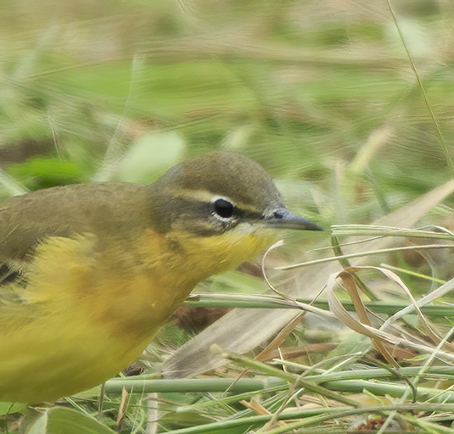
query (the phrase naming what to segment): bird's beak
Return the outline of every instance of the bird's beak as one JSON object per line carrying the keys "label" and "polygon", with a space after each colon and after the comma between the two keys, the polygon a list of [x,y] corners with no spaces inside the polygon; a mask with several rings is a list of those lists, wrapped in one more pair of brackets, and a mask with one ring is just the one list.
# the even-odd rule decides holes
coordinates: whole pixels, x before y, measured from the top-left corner
{"label": "bird's beak", "polygon": [[282,206],[275,210],[272,214],[270,218],[266,220],[266,225],[277,229],[281,228],[282,229],[309,230],[318,231],[324,230],[320,226],[301,216],[295,214],[288,210],[286,207]]}

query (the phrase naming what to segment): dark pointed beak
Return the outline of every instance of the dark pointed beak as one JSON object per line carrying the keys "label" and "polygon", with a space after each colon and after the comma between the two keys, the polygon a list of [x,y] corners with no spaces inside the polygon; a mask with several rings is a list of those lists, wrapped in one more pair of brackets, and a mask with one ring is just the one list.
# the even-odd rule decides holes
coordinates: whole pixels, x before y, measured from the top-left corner
{"label": "dark pointed beak", "polygon": [[266,220],[266,225],[275,228],[302,230],[308,230],[319,231],[323,230],[320,226],[301,216],[295,214],[288,210],[286,207],[282,206],[275,210],[269,219]]}

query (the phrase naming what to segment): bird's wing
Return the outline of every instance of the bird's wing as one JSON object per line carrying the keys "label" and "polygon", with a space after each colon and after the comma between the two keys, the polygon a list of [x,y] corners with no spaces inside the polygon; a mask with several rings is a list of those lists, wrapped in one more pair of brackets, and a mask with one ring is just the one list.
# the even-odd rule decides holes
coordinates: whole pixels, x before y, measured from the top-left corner
{"label": "bird's wing", "polygon": [[148,223],[147,198],[144,185],[129,183],[94,183],[58,187],[9,198],[0,204],[0,305],[7,303],[19,303],[26,289],[35,251],[41,243],[54,237],[68,238],[87,233],[93,233],[100,238],[107,237],[128,237],[131,231],[141,231]]}

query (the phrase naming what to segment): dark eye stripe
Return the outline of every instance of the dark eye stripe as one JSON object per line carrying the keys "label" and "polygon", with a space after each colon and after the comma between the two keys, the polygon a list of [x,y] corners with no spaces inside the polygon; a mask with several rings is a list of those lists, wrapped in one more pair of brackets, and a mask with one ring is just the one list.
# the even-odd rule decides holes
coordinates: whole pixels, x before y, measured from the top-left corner
{"label": "dark eye stripe", "polygon": [[[205,237],[219,234],[234,228],[239,224],[244,223],[253,223],[265,219],[264,215],[260,212],[251,210],[247,204],[239,206],[233,205],[230,200],[218,196],[215,200],[211,201],[202,200],[198,198],[177,196],[172,199],[172,209],[169,209],[169,213],[175,221],[182,221],[178,218],[184,216],[186,222],[182,229]],[[217,218],[219,225],[209,223],[209,219],[210,215]]]}
{"label": "dark eye stripe", "polygon": [[264,216],[259,212],[255,212],[247,210],[242,209],[235,206],[234,209],[233,214],[239,219],[244,222],[262,220],[264,219]]}
{"label": "dark eye stripe", "polygon": [[243,221],[250,221],[259,220],[263,219],[263,215],[258,212],[254,212],[247,210],[243,209],[233,205],[229,200],[223,198],[219,198],[213,202],[214,212],[221,217],[226,219],[234,217]]}

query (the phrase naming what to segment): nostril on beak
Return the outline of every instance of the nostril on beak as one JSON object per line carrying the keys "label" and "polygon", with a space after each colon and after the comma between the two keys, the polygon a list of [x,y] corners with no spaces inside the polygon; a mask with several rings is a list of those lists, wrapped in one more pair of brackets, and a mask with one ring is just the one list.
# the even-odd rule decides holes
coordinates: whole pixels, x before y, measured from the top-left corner
{"label": "nostril on beak", "polygon": [[273,214],[274,218],[279,219],[285,218],[284,217],[284,213],[280,210],[276,210]]}

